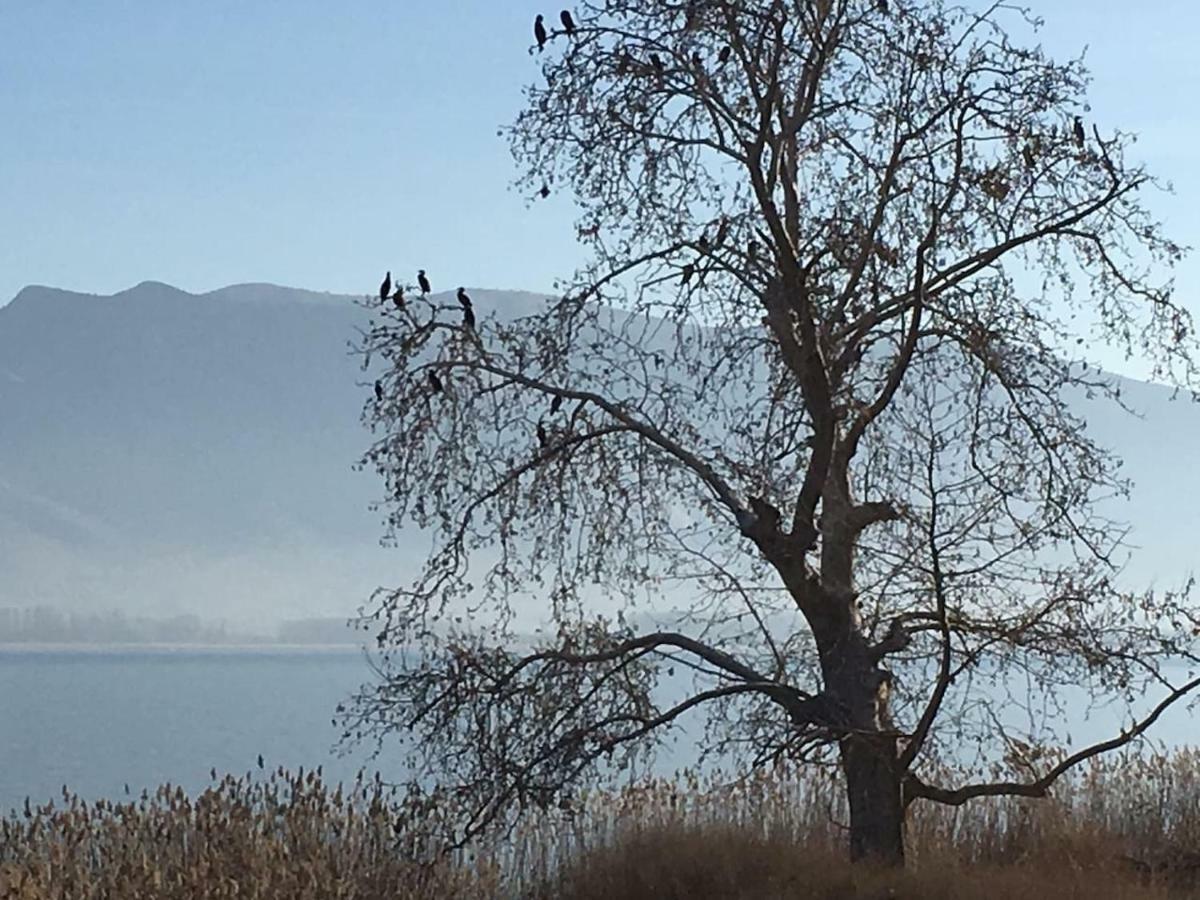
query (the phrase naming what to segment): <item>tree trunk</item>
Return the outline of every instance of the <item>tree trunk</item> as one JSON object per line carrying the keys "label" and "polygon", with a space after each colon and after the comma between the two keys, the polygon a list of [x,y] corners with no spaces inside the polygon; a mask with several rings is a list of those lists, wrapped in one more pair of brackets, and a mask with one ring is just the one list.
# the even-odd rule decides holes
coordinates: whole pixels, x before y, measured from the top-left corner
{"label": "tree trunk", "polygon": [[904,832],[905,817],[900,778],[896,764],[897,750],[895,738],[889,735],[853,735],[842,740],[841,761],[847,784],[850,818],[850,855],[852,860],[888,866],[903,866],[905,861]]}

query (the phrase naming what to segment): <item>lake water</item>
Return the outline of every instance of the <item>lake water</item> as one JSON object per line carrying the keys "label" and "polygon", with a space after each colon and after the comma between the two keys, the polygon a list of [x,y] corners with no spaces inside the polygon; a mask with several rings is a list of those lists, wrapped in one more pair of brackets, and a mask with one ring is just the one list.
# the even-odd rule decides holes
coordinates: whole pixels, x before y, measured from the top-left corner
{"label": "lake water", "polygon": [[[275,649],[198,650],[190,648],[167,651],[65,650],[0,650],[0,812],[20,805],[26,796],[39,803],[57,797],[64,784],[86,799],[123,796],[126,783],[134,793],[169,781],[195,793],[209,783],[210,771],[242,773],[255,769],[260,752],[268,768],[325,767],[326,781],[349,780],[363,766],[398,775],[401,770],[395,758],[372,761],[364,748],[342,758],[333,753],[339,732],[331,722],[336,707],[372,676],[360,652]],[[1198,742],[1194,716],[1181,706],[1164,716],[1153,734],[1168,745]],[[1114,714],[1103,714],[1070,723],[1075,743],[1112,736],[1119,724]],[[690,754],[681,746],[659,763],[666,772]]]}
{"label": "lake water", "polygon": [[169,781],[193,792],[208,785],[210,771],[242,773],[256,768],[260,752],[268,768],[324,765],[328,776],[348,778],[369,761],[366,750],[342,759],[333,752],[339,732],[331,722],[336,707],[372,674],[358,650],[187,650],[0,650],[0,811],[18,805],[29,795],[35,802],[58,796],[64,783],[85,798],[122,797],[126,783],[134,792]]}

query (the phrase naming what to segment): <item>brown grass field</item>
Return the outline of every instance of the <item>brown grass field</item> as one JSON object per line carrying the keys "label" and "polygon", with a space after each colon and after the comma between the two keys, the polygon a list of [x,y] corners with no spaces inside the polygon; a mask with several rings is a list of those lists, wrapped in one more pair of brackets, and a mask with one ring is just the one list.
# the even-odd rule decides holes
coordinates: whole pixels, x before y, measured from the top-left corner
{"label": "brown grass field", "polygon": [[854,869],[845,862],[842,800],[835,776],[821,772],[795,776],[772,771],[723,787],[688,776],[586,795],[574,810],[555,810],[525,819],[515,831],[434,865],[417,865],[429,838],[419,823],[397,817],[395,796],[386,786],[365,780],[344,788],[324,786],[318,773],[261,773],[262,777],[224,778],[193,799],[171,786],[124,802],[84,803],[65,790],[61,803],[12,811],[0,824],[0,898],[150,898],[302,900],[309,898],[559,898],[571,900],[610,898],[727,898],[731,900],[873,898],[1143,898],[1200,897],[1200,752],[1182,751],[1170,756],[1131,756],[1096,763],[1041,801],[1003,800],[979,802],[954,810],[918,804],[912,811],[909,834],[910,864],[905,873]]}

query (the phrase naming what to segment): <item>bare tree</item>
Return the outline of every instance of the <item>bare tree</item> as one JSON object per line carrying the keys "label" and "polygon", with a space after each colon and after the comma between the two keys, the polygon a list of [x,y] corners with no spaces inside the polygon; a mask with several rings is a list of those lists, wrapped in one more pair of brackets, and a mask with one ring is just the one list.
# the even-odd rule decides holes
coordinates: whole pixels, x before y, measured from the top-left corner
{"label": "bare tree", "polygon": [[[1117,384],[1080,356],[1083,336],[1152,361],[1156,377],[1189,389],[1196,383],[1190,319],[1162,275],[1181,256],[1140,202],[1157,183],[1127,156],[1131,137],[1084,122],[1086,70],[1022,45],[1038,22],[1004,3],[973,11],[932,0],[611,0],[579,3],[572,33],[550,33],[541,73],[509,135],[530,198],[560,189],[573,193],[591,260],[545,308],[512,318],[485,311],[466,328],[458,305],[432,295],[382,310],[361,350],[386,364],[382,399],[366,408],[378,440],[363,461],[386,479],[391,528],[427,529],[434,548],[411,585],[381,592],[366,613],[384,651],[380,683],[357,699],[350,731],[405,732],[426,764],[468,804],[464,838],[528,805],[562,801],[581,781],[632,759],[689,717],[701,747],[747,767],[776,759],[839,760],[847,784],[852,857],[902,862],[905,809],[916,800],[958,804],[989,794],[1041,795],[1077,762],[1131,741],[1198,683],[1171,663],[1196,661],[1187,592],[1130,594],[1116,585],[1125,531],[1102,513],[1103,501],[1126,491],[1115,457],[1094,442],[1069,404],[1088,393],[1121,403]],[[1054,740],[1052,705],[1067,687],[1101,701],[1155,697],[1149,713],[1110,742],[1037,758],[1032,742]],[[1018,766],[1012,780],[939,784],[931,773],[975,745]],[[516,612],[532,597],[550,626],[533,640],[520,638]],[[650,610],[678,611],[666,628],[642,627]]]}

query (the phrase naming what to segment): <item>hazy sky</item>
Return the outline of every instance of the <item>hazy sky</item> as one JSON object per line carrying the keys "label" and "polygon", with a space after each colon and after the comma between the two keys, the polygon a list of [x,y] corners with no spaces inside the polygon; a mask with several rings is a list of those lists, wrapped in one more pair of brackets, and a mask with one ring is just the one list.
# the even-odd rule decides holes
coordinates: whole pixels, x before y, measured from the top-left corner
{"label": "hazy sky", "polygon": [[[296,0],[172,0],[158,4],[144,0],[3,0],[0,17],[0,304],[29,282],[107,293],[153,278],[198,292],[241,281],[264,281],[343,292],[371,292],[388,266],[410,277],[418,264],[430,270],[436,288],[459,284],[544,290],[578,263],[569,201],[562,197],[530,207],[507,186],[515,170],[497,130],[520,106],[522,85],[537,74],[527,50],[533,13],[555,14],[558,8],[503,0],[357,0],[349,4]],[[1132,4],[1125,0],[1029,0],[1047,19],[1043,40],[1061,58],[1088,46],[1094,73],[1093,114],[1102,127],[1117,125],[1142,133],[1141,153],[1157,172],[1175,181],[1179,196],[1152,198],[1178,240],[1200,245],[1198,150],[1194,103],[1200,84],[1193,43],[1200,30],[1200,11],[1184,0]],[[1194,259],[1179,274],[1185,297],[1200,285],[1200,267]]]}

